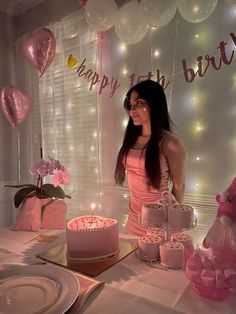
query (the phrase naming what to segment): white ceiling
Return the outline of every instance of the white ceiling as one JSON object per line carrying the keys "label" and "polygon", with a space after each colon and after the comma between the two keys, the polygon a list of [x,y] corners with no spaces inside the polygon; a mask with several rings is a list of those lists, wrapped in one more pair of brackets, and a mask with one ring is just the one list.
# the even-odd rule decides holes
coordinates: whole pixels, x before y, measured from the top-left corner
{"label": "white ceiling", "polygon": [[15,16],[23,13],[32,8],[45,1],[46,0],[0,0],[0,11],[7,13],[9,15]]}

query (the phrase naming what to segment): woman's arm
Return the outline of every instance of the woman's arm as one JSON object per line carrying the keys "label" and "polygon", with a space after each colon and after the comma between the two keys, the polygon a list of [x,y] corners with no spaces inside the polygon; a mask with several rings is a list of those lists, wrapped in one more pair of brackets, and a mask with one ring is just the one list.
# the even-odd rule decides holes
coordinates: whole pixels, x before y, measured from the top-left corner
{"label": "woman's arm", "polygon": [[173,183],[173,187],[172,192],[178,202],[181,204],[183,203],[185,187],[185,179],[187,159],[187,151],[182,141],[176,136],[170,133],[166,137],[162,144],[162,153],[167,157],[170,173],[170,177]]}

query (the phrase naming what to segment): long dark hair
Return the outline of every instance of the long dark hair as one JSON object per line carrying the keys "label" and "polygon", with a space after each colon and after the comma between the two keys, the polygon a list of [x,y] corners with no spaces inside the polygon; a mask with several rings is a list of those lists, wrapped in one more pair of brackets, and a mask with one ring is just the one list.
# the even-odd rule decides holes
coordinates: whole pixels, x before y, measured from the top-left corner
{"label": "long dark hair", "polygon": [[[163,136],[163,131],[171,131],[172,122],[169,116],[168,111],[167,103],[164,91],[160,84],[151,80],[145,80],[133,86],[128,92],[124,103],[124,107],[129,114],[129,107],[131,92],[136,91],[141,98],[147,101],[150,111],[151,132],[151,136],[146,146],[145,167],[147,178],[147,185],[158,189],[160,186],[161,174],[159,153],[160,153],[159,144]],[[141,135],[142,130],[142,126],[135,126],[131,117],[129,117],[128,125],[127,125],[122,146],[121,147],[118,155],[114,178],[115,176],[115,183],[122,186],[125,179],[125,168],[124,163],[130,148],[135,144],[137,137]]]}

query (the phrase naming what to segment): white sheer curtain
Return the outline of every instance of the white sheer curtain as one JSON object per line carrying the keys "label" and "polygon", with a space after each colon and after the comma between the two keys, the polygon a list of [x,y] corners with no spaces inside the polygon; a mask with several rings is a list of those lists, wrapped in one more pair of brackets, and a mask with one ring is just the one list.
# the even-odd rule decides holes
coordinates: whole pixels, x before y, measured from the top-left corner
{"label": "white sheer curtain", "polygon": [[91,203],[96,203],[98,207],[100,203],[100,177],[98,131],[97,92],[95,88],[91,91],[88,90],[88,84],[83,78],[79,79],[76,71],[77,67],[68,70],[67,63],[68,55],[73,54],[78,60],[78,66],[86,57],[86,63],[88,67],[95,70],[96,64],[96,36],[88,27],[81,10],[63,19],[62,21],[50,26],[55,36],[57,45],[56,54],[53,63],[42,78],[39,89],[43,140],[43,151],[44,157],[51,156],[59,160],[65,165],[71,176],[71,182],[68,187],[67,192],[75,191],[72,195],[72,199],[68,201],[68,219],[82,212],[89,213],[89,208]]}
{"label": "white sheer curtain", "polygon": [[[95,71],[97,62],[96,35],[88,27],[84,19],[83,12],[79,11],[68,16],[59,22],[48,26],[53,32],[56,39],[56,53],[53,62],[45,74],[39,80],[35,74],[36,70],[28,66],[25,72],[27,90],[33,99],[34,105],[34,114],[29,117],[26,128],[26,134],[30,134],[31,143],[34,142],[33,135],[42,132],[43,148],[43,155],[45,159],[49,156],[59,160],[66,168],[71,176],[71,183],[67,186],[62,187],[68,193],[72,193],[72,199],[67,200],[68,210],[68,219],[82,213],[89,213],[90,203],[95,203],[99,209],[100,205],[100,166],[98,132],[99,124],[97,106],[97,92],[96,88],[89,92],[88,84],[83,78],[79,79],[76,71],[80,63],[86,58],[86,65],[91,69]],[[31,164],[39,158],[38,147],[30,148],[29,144],[25,153]],[[69,69],[67,66],[67,61],[70,53],[78,59],[78,65]]]}

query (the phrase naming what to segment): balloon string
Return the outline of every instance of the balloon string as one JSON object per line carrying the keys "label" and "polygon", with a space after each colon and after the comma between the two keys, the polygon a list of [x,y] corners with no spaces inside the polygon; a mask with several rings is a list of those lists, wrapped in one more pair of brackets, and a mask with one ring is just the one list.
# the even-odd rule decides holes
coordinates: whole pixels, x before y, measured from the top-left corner
{"label": "balloon string", "polygon": [[18,165],[18,184],[20,184],[21,178],[21,157],[20,142],[20,133],[18,128],[16,126],[17,138],[17,149]]}
{"label": "balloon string", "polygon": [[[174,77],[176,68],[176,62],[177,50],[177,46],[179,30],[179,20],[177,16],[176,21],[175,37],[174,48],[174,52],[172,68],[172,72],[170,77]],[[169,107],[168,105],[169,112],[171,107],[172,102],[173,86],[173,80],[172,80],[170,89],[169,100]]]}

